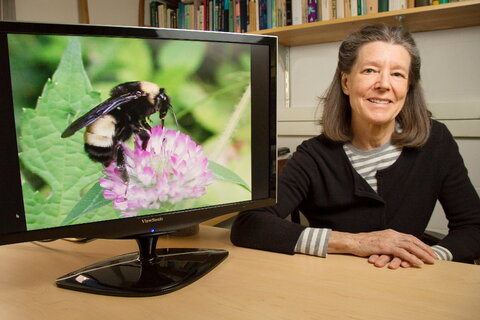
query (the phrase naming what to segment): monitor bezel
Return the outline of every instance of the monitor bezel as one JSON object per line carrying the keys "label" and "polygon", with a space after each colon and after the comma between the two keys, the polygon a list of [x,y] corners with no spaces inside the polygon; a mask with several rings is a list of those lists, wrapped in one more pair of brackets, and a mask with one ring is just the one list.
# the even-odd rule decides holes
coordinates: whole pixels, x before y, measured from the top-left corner
{"label": "monitor bezel", "polygon": [[[277,52],[277,37],[272,36],[219,32],[153,28],[143,27],[86,25],[16,22],[10,22],[0,21],[0,41],[6,41],[6,33],[12,33],[97,36],[187,40],[198,41],[210,41],[232,43],[240,43],[267,46],[269,64],[263,67],[268,69],[268,88],[269,94],[265,97],[268,107],[261,116],[268,117],[268,128],[261,128],[263,141],[254,152],[264,152],[262,167],[268,174],[266,190],[266,195],[260,199],[254,199],[246,201],[164,213],[153,214],[146,216],[125,218],[36,230],[30,230],[6,234],[4,228],[0,228],[0,245],[14,243],[47,239],[54,239],[70,237],[85,238],[122,238],[142,234],[170,232],[188,227],[227,213],[240,211],[276,204],[276,165],[277,161],[276,142],[276,74]],[[8,66],[8,53],[0,49],[0,69],[6,70],[7,77],[0,85],[0,104],[11,111],[1,111],[4,116],[0,117],[0,135],[7,140],[12,136],[16,139],[11,90],[10,72]],[[11,143],[5,145],[6,149],[3,160],[7,161],[0,169],[0,177],[19,175],[19,165],[17,145]],[[24,203],[20,184],[13,186],[3,183],[0,191],[8,194],[9,203]],[[8,210],[9,205],[5,204],[3,210]],[[258,167],[252,165],[252,170]],[[12,163],[13,158],[17,159]]]}

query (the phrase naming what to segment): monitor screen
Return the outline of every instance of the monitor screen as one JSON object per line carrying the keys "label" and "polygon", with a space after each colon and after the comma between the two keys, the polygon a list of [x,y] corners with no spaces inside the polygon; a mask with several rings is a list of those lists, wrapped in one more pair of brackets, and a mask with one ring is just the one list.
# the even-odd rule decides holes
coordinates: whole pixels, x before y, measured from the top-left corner
{"label": "monitor screen", "polygon": [[78,25],[65,25],[0,22],[0,67],[3,76],[0,85],[0,127],[4,145],[0,175],[2,182],[0,228],[0,244],[71,237],[108,238],[141,237],[166,233],[188,227],[222,214],[273,204],[275,200],[276,132],[276,38],[268,36],[146,28]]}

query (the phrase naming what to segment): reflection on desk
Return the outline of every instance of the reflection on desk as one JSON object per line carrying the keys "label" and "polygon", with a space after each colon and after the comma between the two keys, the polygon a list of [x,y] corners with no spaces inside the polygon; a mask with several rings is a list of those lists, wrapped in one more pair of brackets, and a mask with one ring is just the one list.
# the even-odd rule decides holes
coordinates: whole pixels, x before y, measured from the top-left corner
{"label": "reflection on desk", "polygon": [[82,245],[61,240],[49,243],[24,243],[0,247],[0,289],[0,319],[12,320],[21,319],[180,319],[350,319],[479,319],[480,266],[440,261],[434,265],[398,270],[378,269],[368,264],[367,259],[345,255],[330,255],[325,259],[303,255],[293,256],[235,247],[229,242],[229,230],[205,226],[201,226],[198,234],[188,237],[166,237],[159,240],[158,247],[193,247],[227,249],[231,254],[217,268],[196,282],[178,291],[166,295],[144,298],[126,298],[94,295],[57,288],[53,282],[58,276],[109,257],[126,253],[136,250],[136,243],[132,240],[97,240]]}

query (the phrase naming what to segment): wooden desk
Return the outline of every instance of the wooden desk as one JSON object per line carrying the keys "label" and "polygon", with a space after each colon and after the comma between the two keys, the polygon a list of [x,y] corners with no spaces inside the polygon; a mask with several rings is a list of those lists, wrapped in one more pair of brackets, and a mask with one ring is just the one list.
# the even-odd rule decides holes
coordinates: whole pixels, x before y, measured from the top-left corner
{"label": "wooden desk", "polygon": [[290,319],[410,319],[478,319],[480,315],[480,266],[448,262],[440,262],[417,269],[388,270],[375,268],[362,258],[340,255],[331,255],[326,259],[301,255],[291,256],[235,247],[230,243],[228,230],[202,226],[198,235],[182,238],[168,238],[159,241],[159,246],[172,247],[198,247],[227,249],[230,253],[229,257],[210,273],[191,285],[167,295],[143,298],[127,298],[95,295],[57,288],[53,281],[59,276],[105,258],[137,250],[134,240],[98,240],[85,244],[79,244],[62,241],[47,243],[26,243],[0,247],[0,319],[10,320],[41,319],[116,319],[206,319],[210,320],[225,319]]}

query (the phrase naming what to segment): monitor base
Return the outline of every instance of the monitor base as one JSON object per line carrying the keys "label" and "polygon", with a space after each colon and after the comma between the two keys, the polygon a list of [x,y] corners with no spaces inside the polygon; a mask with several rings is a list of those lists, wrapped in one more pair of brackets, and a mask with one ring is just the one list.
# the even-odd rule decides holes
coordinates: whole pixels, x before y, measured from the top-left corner
{"label": "monitor base", "polygon": [[189,249],[183,248],[155,249],[156,241],[159,236],[151,236],[154,238],[141,238],[137,239],[141,251],[118,256],[108,259],[67,274],[57,279],[55,283],[58,287],[91,293],[105,295],[139,297],[166,294],[184,287],[199,279],[213,269],[228,256],[228,251],[213,249]]}

